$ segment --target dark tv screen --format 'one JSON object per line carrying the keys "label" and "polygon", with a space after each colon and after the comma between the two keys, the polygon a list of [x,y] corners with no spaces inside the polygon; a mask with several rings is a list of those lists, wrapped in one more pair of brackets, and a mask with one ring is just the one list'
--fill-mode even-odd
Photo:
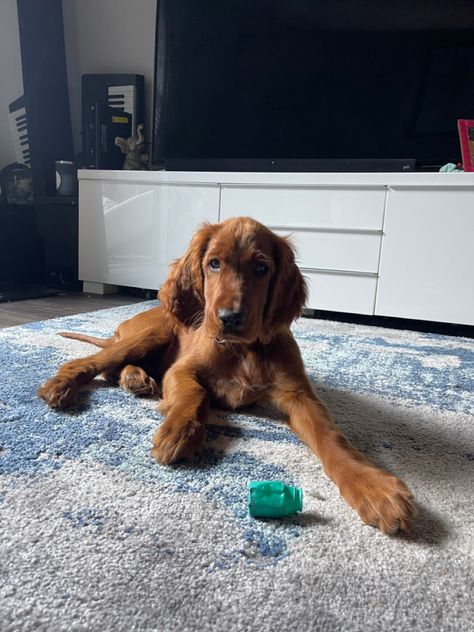
{"label": "dark tv screen", "polygon": [[418,166],[436,166],[460,159],[457,118],[474,118],[474,5],[472,0],[423,0],[399,0],[158,0],[156,37],[153,162],[222,160],[313,159],[416,159]]}

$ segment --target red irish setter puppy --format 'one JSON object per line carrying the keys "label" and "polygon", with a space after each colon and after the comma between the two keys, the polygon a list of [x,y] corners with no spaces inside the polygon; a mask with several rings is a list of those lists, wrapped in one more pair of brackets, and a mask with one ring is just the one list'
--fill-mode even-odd
{"label": "red irish setter puppy", "polygon": [[377,526],[385,533],[408,529],[415,511],[410,492],[400,479],[370,463],[343,435],[332,421],[326,407],[316,395],[305,372],[300,352],[288,327],[300,314],[306,299],[306,288],[289,242],[251,218],[234,218],[218,224],[204,226],[196,232],[186,253],[171,266],[170,273],[159,293],[161,305],[139,314],[121,324],[110,339],[103,340],[75,334],[63,334],[104,348],[90,357],[69,362],[59,369],[57,375],[40,387],[39,395],[50,407],[64,409],[73,403],[80,387],[102,373],[136,395],[155,395],[162,381],[161,409],[166,417],[154,435],[152,455],[162,465],[194,456],[204,442],[208,405],[233,409],[258,402],[271,402],[287,416],[290,427],[322,461],[326,473],[337,485],[343,498],[356,510],[364,522]]}

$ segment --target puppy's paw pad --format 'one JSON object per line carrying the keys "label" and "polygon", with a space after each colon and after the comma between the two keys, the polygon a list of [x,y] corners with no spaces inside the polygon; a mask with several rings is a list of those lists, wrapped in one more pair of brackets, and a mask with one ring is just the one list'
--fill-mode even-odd
{"label": "puppy's paw pad", "polygon": [[159,387],[155,380],[149,376],[144,370],[138,367],[134,367],[133,369],[123,371],[120,380],[120,385],[124,388],[138,397],[153,396],[159,394]]}

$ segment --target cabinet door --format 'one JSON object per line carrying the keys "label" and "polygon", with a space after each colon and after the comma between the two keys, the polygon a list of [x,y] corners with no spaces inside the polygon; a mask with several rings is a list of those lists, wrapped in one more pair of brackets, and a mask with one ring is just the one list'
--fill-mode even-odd
{"label": "cabinet door", "polygon": [[389,189],[388,195],[376,304],[377,315],[474,325],[474,246],[474,187],[404,188]]}
{"label": "cabinet door", "polygon": [[219,204],[219,185],[200,186],[152,183],[148,184],[136,184],[129,182],[82,180],[80,184],[79,239],[79,279],[88,281],[149,289],[158,289],[167,276],[169,263],[183,254],[197,226],[205,221],[218,222]]}

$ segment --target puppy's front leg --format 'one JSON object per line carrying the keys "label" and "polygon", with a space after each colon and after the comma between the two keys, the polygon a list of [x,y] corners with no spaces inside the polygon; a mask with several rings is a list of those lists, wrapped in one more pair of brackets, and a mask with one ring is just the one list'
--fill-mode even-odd
{"label": "puppy's front leg", "polygon": [[170,464],[179,460],[193,457],[203,444],[205,437],[205,430],[208,408],[208,397],[206,391],[198,382],[193,369],[179,363],[172,366],[165,375],[163,382],[163,400],[159,408],[166,414],[165,420],[155,433],[153,440],[152,456],[161,464]]}
{"label": "puppy's front leg", "polygon": [[383,533],[390,534],[400,529],[408,530],[415,511],[411,493],[403,482],[395,476],[371,464],[365,456],[352,446],[332,421],[323,403],[317,398],[305,376],[298,380],[293,377],[280,377],[273,393],[273,401],[289,418],[291,428],[310,448],[320,459],[327,474],[337,485],[343,498],[356,510],[364,522],[379,527]]}

